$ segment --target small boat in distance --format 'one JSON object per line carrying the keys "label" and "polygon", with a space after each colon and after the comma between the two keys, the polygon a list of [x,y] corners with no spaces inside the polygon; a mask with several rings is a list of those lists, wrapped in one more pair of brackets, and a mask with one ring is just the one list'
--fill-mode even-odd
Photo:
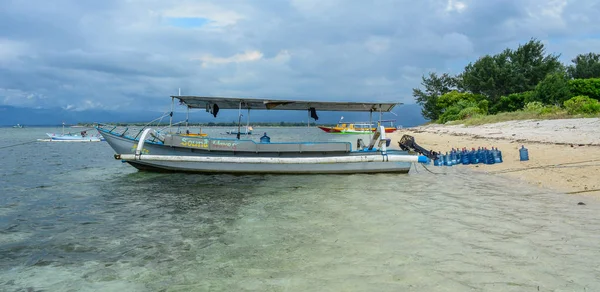
{"label": "small boat in distance", "polygon": [[376,127],[371,123],[364,122],[356,123],[342,123],[343,117],[342,117],[336,126],[331,127],[323,126],[318,126],[318,128],[328,133],[339,134],[366,134],[373,133],[384,123],[389,123],[389,125],[384,127],[386,133],[393,133],[398,129],[394,125],[395,120],[379,120]]}
{"label": "small boat in distance", "polygon": [[62,134],[52,133],[45,133],[50,139],[38,139],[38,141],[51,142],[98,142],[105,140],[100,136],[93,135],[89,135],[86,130],[82,131],[78,134],[69,132],[65,134],[65,123],[63,123]]}
{"label": "small boat in distance", "polygon": [[14,125],[13,128],[24,128],[25,126],[18,124],[16,125]]}
{"label": "small boat in distance", "polygon": [[216,117],[219,110],[240,110],[239,124],[241,124],[241,108],[260,110],[286,110],[307,111],[311,117],[317,120],[316,110],[351,112],[390,112],[397,103],[363,102],[340,102],[308,101],[196,96],[171,96],[173,102],[168,131],[157,131],[149,127],[142,128],[136,133],[130,135],[114,126],[98,124],[97,129],[115,151],[114,158],[142,170],[164,172],[193,172],[214,174],[219,173],[254,174],[345,174],[368,173],[407,173],[414,162],[429,163],[428,157],[413,154],[401,149],[388,149],[391,140],[386,138],[384,127],[380,126],[374,133],[370,133],[370,142],[359,139],[356,143],[335,141],[315,141],[297,142],[277,141],[277,137],[269,137],[266,133],[256,141],[244,137],[228,138],[198,137],[190,137],[171,131],[173,107],[176,99],[188,108],[202,109]]}
{"label": "small boat in distance", "polygon": [[234,129],[229,131],[226,131],[226,134],[231,135],[238,135],[238,133],[241,135],[252,135],[253,127],[249,126],[246,126],[245,129],[241,129],[239,132],[238,129]]}

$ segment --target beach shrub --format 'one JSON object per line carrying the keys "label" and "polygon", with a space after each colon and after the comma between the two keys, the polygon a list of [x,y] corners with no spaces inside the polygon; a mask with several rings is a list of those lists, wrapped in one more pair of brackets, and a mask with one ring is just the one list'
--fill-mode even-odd
{"label": "beach shrub", "polygon": [[502,96],[499,101],[490,108],[489,112],[492,114],[503,112],[511,112],[522,109],[525,105],[526,100],[528,101],[532,101],[534,92],[532,91],[525,91],[527,92],[517,93],[511,94],[507,96]]}
{"label": "beach shrub", "polygon": [[530,102],[526,103],[523,109],[525,112],[538,113],[543,109],[544,105],[542,102],[536,101],[532,101],[534,102]]}
{"label": "beach shrub", "polygon": [[569,90],[573,96],[586,96],[600,101],[600,78],[590,78],[588,79],[573,79],[568,81]]}
{"label": "beach shrub", "polygon": [[463,92],[459,92],[455,90],[449,92],[444,94],[438,98],[437,103],[438,107],[443,109],[448,108],[457,104],[460,102],[471,102],[476,103],[480,101],[485,99],[485,97],[481,95]]}
{"label": "beach shrub", "polygon": [[598,100],[590,98],[586,96],[576,96],[564,102],[564,106],[569,114],[595,114],[600,113],[600,103]]}
{"label": "beach shrub", "polygon": [[450,121],[458,120],[461,109],[456,106],[453,106],[448,108],[439,116],[438,123],[444,124]]}
{"label": "beach shrub", "polygon": [[484,115],[484,112],[478,107],[469,107],[461,110],[458,114],[458,119],[462,120],[476,116]]}
{"label": "beach shrub", "polygon": [[463,118],[461,118],[461,112],[465,109],[470,108],[474,108],[465,112],[465,115],[472,111],[475,111],[481,114],[485,112],[478,107],[479,103],[475,101],[467,99],[464,99],[459,101],[455,104],[451,106],[447,107],[441,115],[438,121],[440,123],[445,123],[449,121],[459,120]]}
{"label": "beach shrub", "polygon": [[545,104],[562,105],[564,101],[570,98],[571,94],[569,90],[568,83],[566,75],[562,72],[555,73],[549,74],[536,86],[532,99],[534,100],[526,100],[525,102],[533,101],[537,101],[541,102]]}

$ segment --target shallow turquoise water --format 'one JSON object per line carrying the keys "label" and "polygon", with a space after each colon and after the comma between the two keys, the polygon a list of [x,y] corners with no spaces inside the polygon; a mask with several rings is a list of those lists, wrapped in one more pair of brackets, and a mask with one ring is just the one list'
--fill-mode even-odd
{"label": "shallow turquoise water", "polygon": [[[538,291],[600,291],[600,203],[589,199],[554,193],[500,177],[471,172],[461,167],[447,168],[429,167],[436,175],[419,166],[407,175],[377,175],[251,176],[144,173],[113,159],[113,150],[105,143],[50,143],[36,142],[0,150],[0,291],[282,291]],[[51,129],[4,129],[0,130],[0,147],[33,141]],[[305,129],[267,129],[271,137],[299,137],[307,134]],[[324,135],[315,130],[308,135],[313,138]],[[336,135],[335,139],[357,139]],[[578,206],[578,201],[585,201],[588,205]]]}

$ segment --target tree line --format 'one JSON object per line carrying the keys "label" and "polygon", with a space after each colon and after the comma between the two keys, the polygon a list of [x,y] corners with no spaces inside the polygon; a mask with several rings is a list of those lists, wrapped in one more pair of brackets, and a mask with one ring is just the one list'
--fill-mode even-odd
{"label": "tree line", "polygon": [[567,110],[570,114],[594,114],[600,111],[600,54],[593,53],[581,54],[575,57],[570,65],[564,65],[559,60],[559,55],[546,53],[545,46],[538,40],[533,39],[514,50],[508,48],[496,55],[486,55],[467,65],[462,72],[456,75],[445,73],[439,74],[432,72],[422,77],[421,88],[413,88],[413,94],[417,103],[422,106],[422,113],[425,118],[441,123],[468,118],[474,116],[516,111],[534,108],[543,111]]}

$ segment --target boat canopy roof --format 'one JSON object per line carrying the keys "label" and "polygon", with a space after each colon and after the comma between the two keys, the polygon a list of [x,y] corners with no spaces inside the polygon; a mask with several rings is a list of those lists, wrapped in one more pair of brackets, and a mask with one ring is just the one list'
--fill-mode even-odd
{"label": "boat canopy roof", "polygon": [[339,102],[317,101],[283,100],[252,98],[218,97],[198,96],[170,96],[178,99],[190,108],[207,108],[217,105],[219,109],[238,109],[242,102],[242,108],[261,110],[308,110],[312,108],[316,110],[327,111],[346,111],[350,112],[354,111],[363,112],[390,112],[399,102],[389,103],[391,102]]}

